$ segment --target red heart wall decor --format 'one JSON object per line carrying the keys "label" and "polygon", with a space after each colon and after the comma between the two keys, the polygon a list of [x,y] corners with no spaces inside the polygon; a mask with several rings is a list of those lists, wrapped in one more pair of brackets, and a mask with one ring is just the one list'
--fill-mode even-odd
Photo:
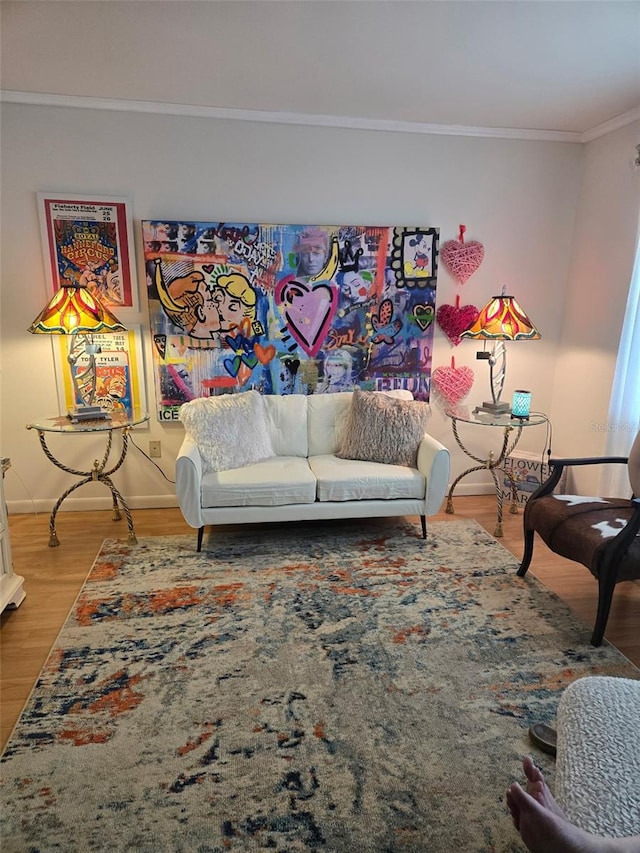
{"label": "red heart wall decor", "polygon": [[440,259],[450,273],[460,284],[464,284],[479,267],[484,257],[484,246],[476,240],[464,243],[464,234],[467,228],[463,225],[459,225],[460,231],[458,239],[446,241],[440,248]]}
{"label": "red heart wall decor", "polygon": [[455,305],[446,304],[442,305],[437,309],[436,316],[437,322],[452,344],[456,346],[461,343],[461,333],[465,331],[477,318],[479,314],[478,308],[473,305],[468,305],[460,306],[460,298],[457,294]]}
{"label": "red heart wall decor", "polygon": [[438,395],[446,401],[450,406],[455,406],[465,398],[471,389],[474,381],[474,372],[470,367],[466,366],[456,368],[454,359],[452,356],[450,367],[441,366],[436,368],[432,374],[432,383]]}

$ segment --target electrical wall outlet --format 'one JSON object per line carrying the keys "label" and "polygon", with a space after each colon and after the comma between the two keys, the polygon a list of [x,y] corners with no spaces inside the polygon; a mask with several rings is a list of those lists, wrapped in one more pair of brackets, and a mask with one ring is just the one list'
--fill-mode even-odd
{"label": "electrical wall outlet", "polygon": [[152,458],[161,458],[161,441],[157,440],[149,441],[149,456]]}

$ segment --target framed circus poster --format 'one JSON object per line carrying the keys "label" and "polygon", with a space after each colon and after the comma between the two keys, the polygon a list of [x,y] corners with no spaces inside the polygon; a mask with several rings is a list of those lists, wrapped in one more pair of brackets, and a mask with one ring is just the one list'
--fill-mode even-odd
{"label": "framed circus poster", "polygon": [[424,226],[321,226],[162,220],[142,222],[143,239],[158,420],[177,420],[179,406],[193,398],[255,389],[264,394],[319,394],[360,388],[372,390],[407,388],[420,400],[429,400],[436,294],[439,229]]}
{"label": "framed circus poster", "polygon": [[63,280],[85,285],[107,305],[113,307],[117,315],[119,309],[131,308],[137,311],[138,307],[132,228],[128,202],[126,198],[95,195],[80,196],[67,194],[39,193],[38,200],[45,269],[51,295],[60,287]]}
{"label": "framed circus poster", "polygon": [[[56,363],[59,377],[58,388],[60,411],[71,411],[74,407],[84,405],[99,405],[110,413],[125,412],[131,418],[136,410],[147,411],[140,324],[130,324],[124,332],[56,336],[57,352]],[[90,354],[86,347],[87,342],[96,349]]]}

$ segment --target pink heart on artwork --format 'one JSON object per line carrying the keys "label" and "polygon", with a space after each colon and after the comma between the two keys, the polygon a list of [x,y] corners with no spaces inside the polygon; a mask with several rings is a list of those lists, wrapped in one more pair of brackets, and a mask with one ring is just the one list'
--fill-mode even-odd
{"label": "pink heart on artwork", "polygon": [[437,309],[436,316],[438,324],[452,344],[456,346],[461,343],[461,339],[460,335],[475,322],[479,314],[477,307],[473,305],[468,305],[460,306],[458,295],[455,305],[446,304],[442,305]]}
{"label": "pink heart on artwork", "polygon": [[465,225],[461,225],[459,239],[446,241],[441,247],[440,256],[442,262],[450,273],[460,284],[464,284],[469,278],[480,266],[484,257],[484,246],[478,241],[464,242]]}
{"label": "pink heart on artwork", "polygon": [[463,400],[467,395],[471,389],[474,381],[474,372],[469,366],[456,367],[453,359],[450,367],[441,366],[434,369],[432,376],[432,384],[437,392],[445,401],[454,406]]}
{"label": "pink heart on artwork", "polygon": [[309,356],[314,357],[320,349],[338,307],[338,290],[330,281],[322,281],[305,283],[296,280],[292,275],[282,280],[276,289],[276,300],[284,315],[288,329],[297,342]]}

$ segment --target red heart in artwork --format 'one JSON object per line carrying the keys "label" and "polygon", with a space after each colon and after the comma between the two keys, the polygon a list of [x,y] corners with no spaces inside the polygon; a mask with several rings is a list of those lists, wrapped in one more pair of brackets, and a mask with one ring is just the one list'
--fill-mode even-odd
{"label": "red heart in artwork", "polygon": [[254,352],[258,360],[262,364],[268,364],[274,357],[276,353],[275,347],[269,344],[265,347],[258,343],[254,344]]}
{"label": "red heart in artwork", "polygon": [[463,242],[465,227],[461,225],[458,240],[448,240],[442,246],[440,252],[440,259],[450,273],[460,284],[464,284],[473,273],[479,268],[484,256],[484,246],[478,241]]}
{"label": "red heart in artwork", "polygon": [[459,296],[456,300],[456,305],[445,304],[440,306],[437,310],[436,317],[438,324],[453,345],[457,346],[461,341],[461,333],[465,331],[469,326],[475,322],[479,314],[477,307],[473,305],[459,306]]}
{"label": "red heart in artwork", "polygon": [[439,395],[451,405],[454,406],[463,400],[470,391],[474,381],[474,372],[470,367],[466,366],[456,368],[453,358],[451,367],[442,366],[435,368],[432,374],[432,384]]}

